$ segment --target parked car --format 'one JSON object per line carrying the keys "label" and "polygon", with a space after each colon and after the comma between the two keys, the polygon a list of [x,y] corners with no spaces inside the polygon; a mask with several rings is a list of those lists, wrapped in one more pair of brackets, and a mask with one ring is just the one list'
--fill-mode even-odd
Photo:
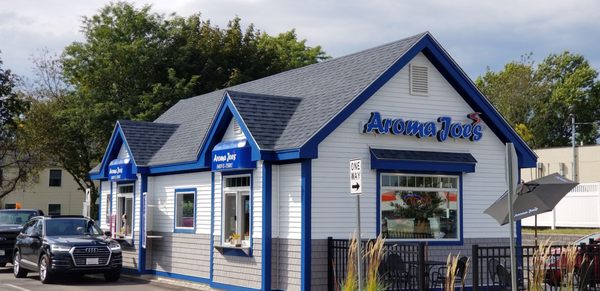
{"label": "parked car", "polygon": [[25,278],[30,270],[39,272],[40,282],[45,283],[52,282],[58,274],[63,273],[88,274],[97,273],[103,273],[106,281],[115,281],[119,279],[122,266],[122,259],[121,248],[118,242],[110,238],[110,232],[103,233],[92,219],[82,216],[45,216],[41,217],[35,217],[25,224],[21,232],[17,237],[14,249],[13,268],[15,278]]}
{"label": "parked car", "polygon": [[[563,265],[566,265],[567,258],[562,252],[562,248],[552,248],[551,253],[546,264],[546,269],[545,282],[552,286],[561,286],[563,275],[562,273]],[[591,244],[595,246],[600,243],[600,233],[593,233],[588,235],[584,236],[573,242],[573,245],[578,246],[582,244],[590,245]],[[600,248],[596,247],[592,248],[588,247],[587,254],[594,256],[594,261],[592,262],[595,274],[594,278],[600,278],[600,262],[597,262],[600,257]],[[584,251],[580,248],[575,260],[575,271],[579,270],[582,264]]]}
{"label": "parked car", "polygon": [[0,210],[0,267],[5,267],[7,263],[12,263],[14,245],[17,236],[20,232],[23,226],[30,218],[41,215],[44,215],[43,211],[32,209],[20,209],[16,210],[12,209],[10,210]]}

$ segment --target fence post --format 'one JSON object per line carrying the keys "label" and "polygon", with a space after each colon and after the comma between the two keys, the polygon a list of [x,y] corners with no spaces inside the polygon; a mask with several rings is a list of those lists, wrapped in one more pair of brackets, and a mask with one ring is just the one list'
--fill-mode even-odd
{"label": "fence post", "polygon": [[418,290],[427,290],[426,281],[426,276],[425,255],[425,243],[421,241],[418,245]]}
{"label": "fence post", "polygon": [[327,241],[327,247],[328,251],[327,258],[328,281],[328,289],[329,291],[333,291],[334,290],[334,286],[333,269],[333,238],[328,236]]}
{"label": "fence post", "polygon": [[472,285],[474,291],[478,291],[479,289],[479,259],[478,246],[479,245],[476,244],[472,245],[472,277],[473,275],[472,282],[473,287]]}

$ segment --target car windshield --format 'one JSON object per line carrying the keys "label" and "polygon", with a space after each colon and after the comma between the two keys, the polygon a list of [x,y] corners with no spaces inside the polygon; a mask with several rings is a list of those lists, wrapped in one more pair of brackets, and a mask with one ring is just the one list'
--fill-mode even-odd
{"label": "car windshield", "polygon": [[91,220],[80,218],[59,218],[55,219],[49,219],[45,221],[46,229],[46,236],[69,236],[92,235],[101,235],[103,234],[100,228],[94,224],[95,223]]}
{"label": "car windshield", "polygon": [[16,225],[24,225],[30,218],[35,216],[37,212],[33,211],[14,211],[10,210],[12,211],[0,211],[0,225],[5,225],[9,224]]}

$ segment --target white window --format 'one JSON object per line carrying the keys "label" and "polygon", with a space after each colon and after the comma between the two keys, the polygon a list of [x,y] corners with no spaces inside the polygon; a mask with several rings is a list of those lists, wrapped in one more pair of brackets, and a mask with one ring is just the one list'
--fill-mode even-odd
{"label": "white window", "polygon": [[175,191],[175,232],[194,232],[195,223],[196,195],[196,189],[179,189]]}
{"label": "white window", "polygon": [[223,244],[240,247],[249,247],[251,238],[251,218],[250,175],[242,176],[227,176],[224,178],[223,217]]}
{"label": "white window", "polygon": [[459,176],[446,175],[389,174],[382,172],[380,190],[381,232],[384,237],[390,239],[439,240],[458,240],[460,236],[460,209]]}
{"label": "white window", "polygon": [[133,196],[134,188],[133,184],[129,185],[119,185],[117,193],[117,235],[122,238],[132,238],[133,222]]}

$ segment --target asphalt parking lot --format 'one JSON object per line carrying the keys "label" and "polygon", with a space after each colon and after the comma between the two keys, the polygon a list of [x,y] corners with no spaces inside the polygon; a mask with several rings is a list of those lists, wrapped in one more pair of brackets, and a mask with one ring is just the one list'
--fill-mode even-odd
{"label": "asphalt parking lot", "polygon": [[168,285],[163,283],[127,277],[122,277],[119,281],[109,283],[105,282],[102,276],[94,275],[89,275],[78,277],[71,277],[65,276],[61,278],[54,283],[45,285],[40,282],[37,273],[30,273],[27,278],[18,279],[13,276],[11,265],[5,268],[0,268],[0,290],[13,291],[33,291],[42,290],[46,291],[95,290],[101,291],[110,290],[119,290],[136,291],[140,290],[149,291],[180,290],[198,290],[178,286]]}

